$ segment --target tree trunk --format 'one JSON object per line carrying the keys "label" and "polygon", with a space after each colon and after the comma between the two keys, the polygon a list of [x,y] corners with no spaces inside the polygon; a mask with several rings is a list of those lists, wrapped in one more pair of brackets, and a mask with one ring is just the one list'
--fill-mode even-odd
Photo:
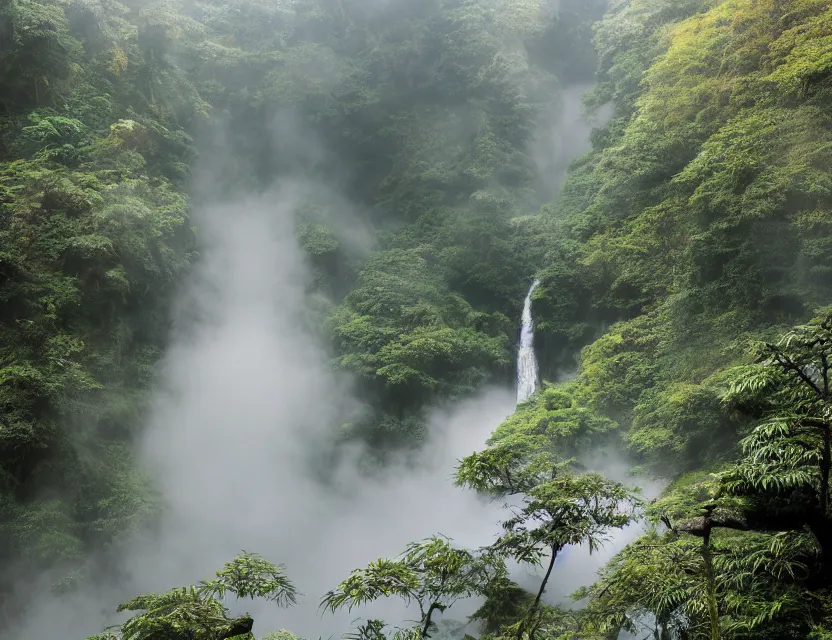
{"label": "tree trunk", "polygon": [[810,579],[810,584],[819,588],[825,588],[832,580],[832,521],[818,510],[809,520],[808,527],[815,539],[821,551],[821,571]]}
{"label": "tree trunk", "polygon": [[421,636],[426,639],[430,638],[429,631],[432,620],[432,616],[434,611],[438,609],[445,609],[438,603],[432,603],[429,608],[425,616],[423,627],[421,631]]}
{"label": "tree trunk", "polygon": [[718,604],[716,596],[716,588],[712,555],[710,547],[710,543],[711,529],[709,522],[703,538],[702,549],[702,553],[705,569],[708,608],[709,614],[711,634],[710,633],[711,640],[719,640],[720,636]]}
{"label": "tree trunk", "polygon": [[545,591],[545,588],[551,575],[559,549],[559,548],[553,545],[549,566],[542,582],[534,603],[532,607],[532,612],[536,611],[539,606],[542,596]]}
{"label": "tree trunk", "polygon": [[[530,622],[539,608],[542,597],[549,579],[552,573],[556,558],[560,548],[554,545],[551,549],[551,558],[548,567],[537,594],[535,600],[530,609],[527,618]],[[518,628],[518,640],[522,637],[522,634],[525,629],[525,625],[521,624]],[[530,636],[530,640],[533,638],[533,632]],[[534,628],[533,624],[530,628],[530,630]]]}
{"label": "tree trunk", "polygon": [[820,505],[821,514],[824,519],[828,516],[829,502],[829,487],[830,465],[832,462],[832,447],[830,429],[829,423],[825,423],[822,428],[823,444],[821,467]]}

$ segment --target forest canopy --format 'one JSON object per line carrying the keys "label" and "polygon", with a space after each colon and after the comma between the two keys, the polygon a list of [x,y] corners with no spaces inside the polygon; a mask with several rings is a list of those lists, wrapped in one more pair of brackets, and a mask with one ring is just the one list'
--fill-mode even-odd
{"label": "forest canopy", "polygon": [[[832,441],[829,381],[832,335],[832,8],[827,0],[165,0],[7,0],[0,4],[0,568],[0,631],[14,628],[27,600],[14,576],[41,576],[58,597],[108,580],[130,536],[159,522],[166,498],[137,455],[181,286],[208,247],[192,213],[209,199],[200,169],[213,162],[216,192],[263,192],[281,179],[314,176],[333,190],[312,189],[292,214],[315,305],[310,320],[329,348],[332,369],[350,380],[365,411],[334,427],[333,442],[364,445],[377,457],[417,450],[428,437],[430,408],[513,380],[520,307],[534,278],[535,347],[544,383],[495,431],[482,450],[458,462],[456,484],[515,506],[505,511],[503,531],[489,546],[467,550],[438,535],[355,571],[321,598],[330,610],[396,596],[421,611],[413,629],[368,619],[354,632],[364,640],[428,638],[438,633],[435,616],[463,597],[481,598],[475,617],[484,639],[606,640],[648,624],[660,639],[832,638],[832,528],[829,492]],[[210,580],[160,594],[143,594],[121,606],[136,616],[102,636],[144,639],[251,637],[252,620],[226,608],[225,593],[292,604],[297,592],[282,568],[245,551]],[[544,598],[560,550],[575,544],[594,546],[637,519],[646,533],[616,555],[591,586],[575,594],[582,606],[555,607]],[[576,91],[596,125],[586,155],[548,145]],[[632,461],[632,484],[657,478],[668,486],[654,502],[602,474],[587,461],[612,454]],[[543,565],[540,586],[531,593],[511,581],[510,563]],[[346,209],[362,214],[360,243]],[[571,161],[564,183],[553,178]]]}

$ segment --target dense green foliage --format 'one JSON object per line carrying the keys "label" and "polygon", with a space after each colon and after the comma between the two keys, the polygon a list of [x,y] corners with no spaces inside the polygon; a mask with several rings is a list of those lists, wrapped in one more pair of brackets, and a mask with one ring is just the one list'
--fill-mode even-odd
{"label": "dense green foliage", "polygon": [[144,406],[155,363],[166,340],[168,294],[191,259],[193,238],[187,223],[187,200],[183,192],[190,152],[190,138],[173,119],[153,111],[135,95],[149,69],[148,52],[128,24],[116,15],[96,24],[93,6],[11,1],[0,8],[0,280],[0,553],[2,564],[24,571],[54,568],[63,588],[88,551],[107,545],[151,516],[158,502],[149,481],[132,466],[130,444]]}
{"label": "dense green foliage", "polygon": [[[278,178],[315,184],[296,211],[298,237],[325,303],[319,323],[331,342],[334,367],[350,375],[370,413],[341,432],[382,449],[416,445],[425,435],[424,411],[432,403],[466,394],[488,381],[510,380],[519,304],[534,275],[543,281],[534,294],[537,349],[548,383],[495,432],[484,450],[460,462],[458,483],[518,502],[497,542],[483,550],[464,551],[439,538],[413,545],[403,556],[356,571],[323,602],[332,609],[395,595],[422,607],[419,628],[389,631],[378,619],[361,626],[359,637],[428,637],[434,630],[431,614],[470,594],[486,598],[476,617],[490,638],[608,638],[651,619],[665,638],[832,638],[829,372],[832,283],[832,11],[827,0],[628,0],[548,3],[543,0],[430,0],[375,4],[362,0],[180,0],[153,2],[78,0],[7,0],[0,4],[0,568],[0,599],[12,588],[6,575],[46,573],[56,589],[69,589],[85,579],[86,558],[154,519],[161,501],[132,458],[157,363],[166,346],[171,295],[199,251],[201,238],[189,221],[193,169],[221,144],[226,152],[213,181],[231,193],[264,189]],[[604,453],[624,450],[641,470],[672,482],[645,514],[653,528],[608,564],[579,612],[548,607],[541,599],[558,553],[566,544],[594,544],[631,520],[639,503],[627,488],[587,469]],[[189,623],[188,637],[225,638],[237,622],[215,597],[220,584],[242,596],[267,594],[265,588],[234,590],[220,579],[188,589],[139,598],[124,607],[142,612],[121,630],[126,638],[180,637]],[[558,121],[561,89],[593,78],[587,107],[612,106],[612,119],[592,135],[592,151],[576,161],[553,201],[547,173],[558,159],[535,152],[535,139]],[[526,594],[508,579],[502,562],[549,563],[538,594]],[[367,238],[356,241],[345,203],[364,213]],[[203,134],[223,125],[228,132],[220,143]]]}
{"label": "dense green foliage", "polygon": [[578,162],[557,201],[543,211],[534,228],[545,269],[535,302],[550,376],[562,371],[582,346],[577,379],[545,389],[498,430],[492,442],[507,444],[519,434],[554,434],[567,454],[579,443],[608,444],[614,433],[643,467],[670,478],[687,471],[648,512],[659,529],[623,552],[587,594],[596,629],[604,632],[654,616],[661,637],[764,638],[823,636],[828,604],[827,544],[828,492],[825,392],[825,311],[812,326],[798,326],[779,346],[755,347],[808,318],[831,299],[827,243],[830,216],[829,149],[832,68],[828,67],[832,13],[825,2],[669,2],[636,0],[615,5],[598,27],[599,81],[588,100],[592,106],[612,101],[616,113],[608,126],[595,134],[593,151]]}
{"label": "dense green foliage", "polygon": [[[391,635],[398,638],[428,638],[437,627],[433,615],[444,612],[459,599],[482,594],[486,586],[506,575],[505,565],[489,550],[475,554],[467,550],[454,548],[448,540],[435,537],[419,543],[411,543],[399,560],[381,559],[369,564],[367,568],[356,570],[335,589],[325,595],[321,604],[322,608],[334,611],[343,608],[352,609],[384,597],[398,596],[408,605],[415,604],[421,616],[414,628],[395,628]],[[357,637],[369,639],[386,637],[389,633],[383,620],[367,620],[357,629]]]}
{"label": "dense green foliage", "polygon": [[144,594],[120,605],[118,611],[142,611],[117,627],[90,640],[165,640],[186,637],[192,640],[220,640],[250,635],[254,621],[248,614],[231,618],[228,609],[221,601],[229,593],[239,598],[263,598],[274,602],[281,606],[289,606],[296,602],[296,590],[282,569],[253,554],[243,553],[217,572],[217,579],[203,580],[197,585],[175,589],[161,594]]}
{"label": "dense green foliage", "polygon": [[[191,135],[225,122],[233,131],[223,143],[231,152],[216,181],[232,191],[267,187],[275,178],[320,173],[320,180],[334,180],[355,204],[369,212],[374,249],[368,260],[355,251],[333,198],[310,196],[297,211],[299,239],[316,273],[316,286],[336,305],[326,313],[339,367],[356,375],[362,396],[375,411],[362,423],[344,426],[344,434],[380,444],[412,444],[423,436],[422,410],[430,400],[461,394],[511,370],[514,311],[533,265],[520,259],[511,218],[534,211],[538,176],[527,146],[532,133],[545,120],[557,117],[558,70],[582,80],[593,68],[573,69],[565,58],[576,46],[590,52],[590,26],[603,10],[601,1],[551,14],[544,3],[530,0],[508,10],[502,3],[418,2],[376,13],[360,2],[97,2],[93,0],[11,0],[0,5],[0,433],[0,564],[24,571],[54,570],[56,583],[65,586],[89,551],[105,547],[152,517],[159,506],[152,487],[131,463],[131,447],[142,419],[155,364],[165,346],[171,292],[196,255],[201,237],[189,227],[187,191],[197,154],[212,155],[210,137],[196,150]],[[292,117],[331,152],[323,162],[300,150],[274,158],[270,136],[274,121]]]}

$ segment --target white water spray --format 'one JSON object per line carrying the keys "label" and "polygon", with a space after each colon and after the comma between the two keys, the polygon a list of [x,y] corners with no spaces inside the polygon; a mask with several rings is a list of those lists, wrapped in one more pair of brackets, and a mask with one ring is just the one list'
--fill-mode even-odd
{"label": "white water spray", "polygon": [[526,297],[522,314],[522,324],[517,369],[517,403],[519,404],[529,399],[537,391],[538,379],[538,365],[533,345],[534,337],[534,325],[531,313],[532,295],[541,282],[537,278],[532,285]]}

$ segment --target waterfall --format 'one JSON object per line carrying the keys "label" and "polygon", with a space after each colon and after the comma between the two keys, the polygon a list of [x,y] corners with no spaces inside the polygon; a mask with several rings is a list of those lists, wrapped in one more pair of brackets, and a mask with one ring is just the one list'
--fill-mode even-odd
{"label": "waterfall", "polygon": [[541,282],[537,278],[532,285],[526,297],[522,314],[522,323],[517,368],[517,403],[519,404],[529,399],[537,389],[538,381],[538,366],[533,346],[534,334],[534,326],[531,313],[532,295]]}

